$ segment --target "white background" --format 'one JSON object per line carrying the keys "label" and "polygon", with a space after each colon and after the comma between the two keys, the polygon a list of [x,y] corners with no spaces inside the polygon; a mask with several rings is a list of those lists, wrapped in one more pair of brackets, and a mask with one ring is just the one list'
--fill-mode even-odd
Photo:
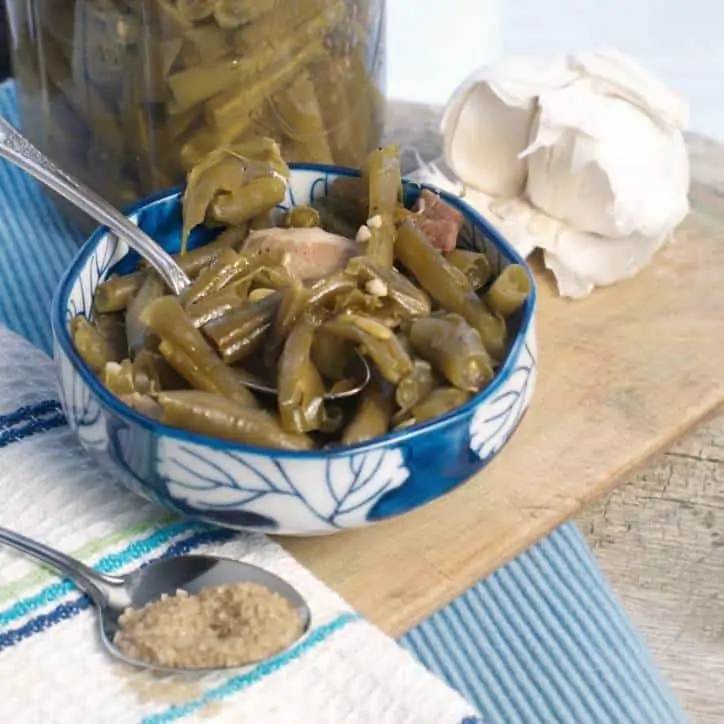
{"label": "white background", "polygon": [[501,54],[555,54],[568,51],[615,47],[633,55],[651,71],[681,93],[691,104],[691,128],[724,141],[724,0],[388,0],[389,93],[391,97],[430,103],[443,104],[457,85],[476,67]]}

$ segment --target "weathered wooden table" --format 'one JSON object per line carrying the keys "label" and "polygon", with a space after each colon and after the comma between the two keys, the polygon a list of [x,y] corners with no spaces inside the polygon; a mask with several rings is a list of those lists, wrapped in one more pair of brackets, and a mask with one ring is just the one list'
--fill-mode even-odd
{"label": "weathered wooden table", "polygon": [[[724,531],[724,416],[715,419],[675,446],[670,446],[724,401],[724,147],[691,136],[693,215],[680,232],[678,244],[662,253],[655,266],[624,286],[598,291],[592,301],[567,303],[557,299],[545,274],[537,275],[541,293],[540,329],[542,371],[532,411],[508,448],[481,476],[444,499],[399,520],[327,539],[281,541],[294,555],[388,633],[400,634],[555,526],[597,499],[578,519],[625,606],[643,630],[656,657],[697,724],[724,719]],[[415,147],[426,160],[439,155],[438,109],[395,103],[391,113],[388,135],[403,147]],[[669,451],[633,477],[630,471],[664,449]]]}
{"label": "weathered wooden table", "polygon": [[[724,719],[724,509],[724,413],[718,413],[640,471],[628,477],[614,492],[585,509],[575,520],[590,541],[599,562],[628,611],[645,636],[660,667],[680,698],[693,724],[720,724]],[[699,210],[724,224],[724,145],[691,135],[688,140],[695,182],[693,200]],[[718,332],[724,360],[724,318]],[[724,266],[720,270],[720,284],[724,285]]]}

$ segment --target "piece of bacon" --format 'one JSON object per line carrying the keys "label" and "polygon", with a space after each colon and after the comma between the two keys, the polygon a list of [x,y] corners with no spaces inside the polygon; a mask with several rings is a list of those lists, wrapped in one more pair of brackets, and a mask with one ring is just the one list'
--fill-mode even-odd
{"label": "piece of bacon", "polygon": [[443,253],[449,253],[455,249],[460,228],[455,222],[443,219],[429,219],[422,216],[411,220],[414,226],[424,233],[431,244],[437,249]]}
{"label": "piece of bacon", "polygon": [[413,207],[413,211],[417,212],[417,216],[412,218],[412,223],[426,235],[433,246],[443,253],[448,253],[456,248],[457,239],[464,221],[462,213],[442,200],[439,196],[427,189],[423,189]]}

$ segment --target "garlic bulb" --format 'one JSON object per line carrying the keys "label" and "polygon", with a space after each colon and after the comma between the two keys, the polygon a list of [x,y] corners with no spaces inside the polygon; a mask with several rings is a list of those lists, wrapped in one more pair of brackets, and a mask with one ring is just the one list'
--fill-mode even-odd
{"label": "garlic bulb", "polygon": [[602,286],[633,276],[643,268],[688,213],[689,163],[682,132],[687,122],[687,104],[627,56],[613,50],[548,60],[529,58],[511,58],[476,71],[453,93],[440,126],[448,175],[433,166],[420,169],[415,178],[464,193],[466,200],[481,211],[526,257],[536,248],[543,249],[546,266],[555,274],[560,295],[579,298]]}
{"label": "garlic bulb", "polygon": [[536,99],[542,90],[556,87],[575,77],[561,61],[549,62],[526,58],[512,58],[496,65],[485,67],[471,74],[454,93],[441,123],[445,158],[460,180],[465,184],[492,195],[505,197],[518,195],[523,188],[527,174],[525,161],[519,158],[520,152],[528,143],[531,124],[536,111]]}

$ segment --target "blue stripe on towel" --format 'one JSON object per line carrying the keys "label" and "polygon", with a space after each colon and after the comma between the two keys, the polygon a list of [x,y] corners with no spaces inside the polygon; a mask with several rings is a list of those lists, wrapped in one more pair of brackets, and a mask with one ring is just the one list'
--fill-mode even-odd
{"label": "blue stripe on towel", "polygon": [[[156,531],[147,537],[132,542],[119,552],[103,556],[93,567],[96,571],[106,574],[112,574],[147,556],[175,538],[191,533],[219,531],[203,525],[181,521],[169,525]],[[69,579],[62,582],[51,584],[32,596],[24,597],[0,613],[0,626],[6,626],[71,593],[77,588]]]}
{"label": "blue stripe on towel", "polygon": [[61,412],[61,407],[59,402],[55,400],[45,400],[35,404],[24,406],[6,414],[0,415],[0,430],[40,417],[50,414]]}
{"label": "blue stripe on towel", "polygon": [[61,413],[57,413],[48,417],[33,419],[24,424],[4,431],[0,433],[0,448],[5,447],[15,442],[19,442],[34,435],[67,425],[66,417]]}
{"label": "blue stripe on towel", "polygon": [[60,403],[54,400],[45,400],[38,403],[22,407],[6,414],[0,415],[0,449],[6,446],[43,432],[60,427],[66,424],[66,419],[61,409]]}
{"label": "blue stripe on towel", "polygon": [[356,614],[346,613],[312,631],[307,637],[287,651],[257,666],[251,672],[231,677],[224,683],[207,691],[200,697],[184,704],[172,706],[160,713],[148,716],[141,720],[141,724],[169,724],[196,713],[213,703],[221,701],[270,676],[321,644],[338,631],[350,624],[362,618]]}
{"label": "blue stripe on towel", "polygon": [[[29,619],[24,625],[0,633],[0,651],[13,647],[25,640],[41,633],[64,621],[75,617],[90,606],[90,599],[84,595],[76,599],[59,605],[47,614],[42,614]],[[204,545],[227,542],[235,536],[235,532],[227,530],[210,530],[195,534],[187,539],[172,544],[158,559],[162,559],[186,554]]]}

